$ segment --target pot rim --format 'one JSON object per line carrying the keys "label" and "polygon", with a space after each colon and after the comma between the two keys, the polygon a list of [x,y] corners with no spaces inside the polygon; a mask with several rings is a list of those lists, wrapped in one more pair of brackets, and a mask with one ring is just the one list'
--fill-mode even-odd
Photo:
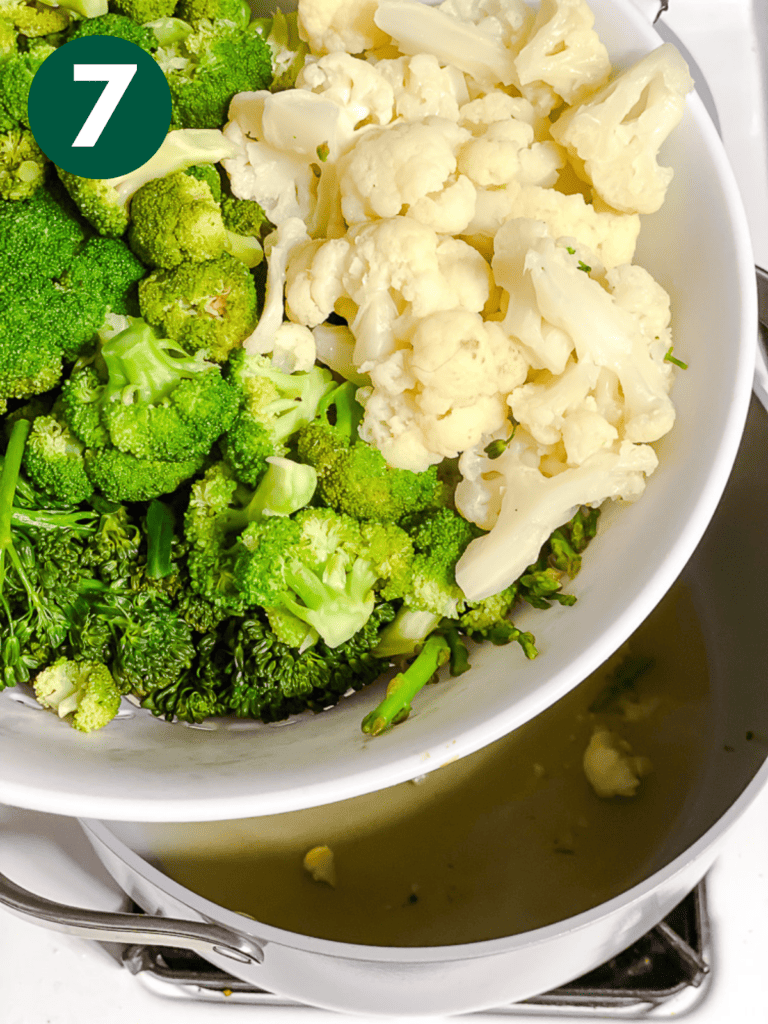
{"label": "pot rim", "polygon": [[377,946],[343,942],[304,935],[260,922],[223,907],[179,884],[143,858],[111,831],[110,822],[93,819],[77,819],[87,836],[120,860],[129,871],[136,873],[181,904],[193,914],[226,926],[234,932],[256,939],[263,945],[271,943],[323,956],[361,961],[410,963],[450,961],[496,956],[516,948],[539,945],[576,933],[636,904],[664,882],[669,882],[723,838],[768,783],[768,754],[751,780],[730,807],[689,847],[667,864],[624,892],[577,915],[529,931],[494,939],[442,946],[412,947]]}

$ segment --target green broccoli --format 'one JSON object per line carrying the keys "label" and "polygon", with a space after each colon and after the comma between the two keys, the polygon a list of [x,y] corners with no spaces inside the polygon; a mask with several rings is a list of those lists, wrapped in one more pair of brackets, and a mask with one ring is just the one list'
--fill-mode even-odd
{"label": "green broccoli", "polygon": [[193,24],[202,21],[226,21],[243,30],[248,25],[251,15],[251,9],[246,0],[179,0],[174,13],[181,19]]}
{"label": "green broccoli", "polygon": [[363,719],[361,728],[364,733],[376,736],[406,719],[411,711],[411,702],[418,692],[433,679],[441,666],[448,662],[451,655],[450,645],[445,637],[439,634],[433,634],[426,641],[420,653],[405,671],[398,674],[389,682],[384,700]]}
{"label": "green broccoli", "polygon": [[304,509],[291,518],[272,517],[249,524],[238,539],[241,550],[234,565],[234,586],[242,595],[246,606],[283,609],[312,628],[332,649],[346,642],[365,625],[377,602],[375,585],[385,579],[389,566],[386,562],[375,563],[374,556],[382,550],[354,519],[326,509]]}
{"label": "green broccoli", "polygon": [[[129,206],[132,196],[143,186],[149,182],[194,165],[217,162],[236,153],[236,148],[219,131],[190,129],[170,131],[155,154],[147,162],[131,172],[109,179],[93,179],[76,176],[57,167],[59,177],[83,216],[100,234],[119,239],[126,231],[129,224]],[[2,119],[0,108],[0,128]]]}
{"label": "green broccoli", "polygon": [[0,199],[13,201],[26,199],[33,195],[43,184],[47,159],[36,143],[29,129],[19,127],[0,132]]}
{"label": "green broccoli", "polygon": [[273,77],[270,90],[274,92],[294,88],[297,77],[304,65],[309,49],[307,43],[299,38],[297,11],[285,13],[277,9],[272,18],[257,18],[253,23],[254,28],[266,39],[272,55]]}
{"label": "green broccoli", "polygon": [[[73,432],[88,446],[97,446],[104,438],[100,426],[114,447],[141,460],[183,463],[206,456],[215,440],[227,429],[236,414],[238,400],[234,389],[224,380],[215,364],[179,353],[174,344],[161,336],[143,320],[130,318],[130,326],[112,337],[101,346],[99,355],[106,369],[106,379],[86,407],[67,421]],[[75,405],[75,392],[85,399],[94,382],[93,370],[83,369],[73,374],[73,383],[63,389],[63,409],[66,417]]]}
{"label": "green broccoli", "polygon": [[132,692],[141,699],[149,694],[153,689],[177,682],[193,663],[195,648],[191,627],[162,601],[140,601],[130,608],[125,618],[115,617],[113,624],[120,632],[112,669],[116,684],[122,693]]}
{"label": "green broccoli", "polygon": [[28,108],[28,100],[31,84],[35,74],[45,59],[56,48],[41,42],[25,51],[14,54],[0,61],[0,131],[4,132],[22,126],[29,129]]}
{"label": "green broccoli", "polygon": [[183,172],[177,172],[144,184],[134,195],[131,204],[131,221],[127,238],[132,249],[145,263],[170,270],[187,260],[197,262],[214,259],[224,251],[226,236],[219,206],[216,202],[207,183]]}
{"label": "green broccoli", "polygon": [[268,88],[272,78],[271,50],[258,33],[250,28],[240,28],[227,21],[202,20],[194,25],[192,32],[185,38],[171,45],[159,48],[154,56],[169,82],[173,103],[173,123],[182,127],[201,128],[218,128],[226,122],[230,101],[236,93]]}
{"label": "green broccoli", "polygon": [[33,421],[24,452],[23,467],[34,486],[50,497],[65,504],[75,505],[89,498],[93,491],[93,485],[86,474],[83,453],[83,445],[55,415],[39,416]]}
{"label": "green broccoli", "polygon": [[140,47],[148,53],[154,52],[159,44],[158,38],[153,31],[123,14],[115,13],[108,13],[97,17],[87,18],[78,22],[68,35],[68,41],[95,35],[99,35],[122,39]]}
{"label": "green broccoli", "polygon": [[4,17],[0,13],[0,60],[15,55],[18,51],[18,37],[16,29],[13,22]]}
{"label": "green broccoli", "polygon": [[66,658],[59,658],[35,677],[33,686],[36,698],[42,706],[56,711],[60,718],[71,715],[71,725],[82,732],[90,732],[103,727],[115,717],[120,708],[120,694],[108,667],[100,662],[85,660],[74,661]]}
{"label": "green broccoli", "polygon": [[201,470],[205,462],[205,455],[191,456],[185,459],[173,461],[154,459],[142,459],[113,448],[103,448],[96,450],[87,449],[85,453],[85,468],[91,482],[109,500],[119,502],[144,501],[174,492],[180,485]]}
{"label": "green broccoli", "polygon": [[251,269],[257,266],[263,261],[264,255],[261,238],[268,225],[263,209],[256,201],[239,199],[232,196],[224,196],[221,200],[221,212],[226,234],[225,246],[228,252]]}
{"label": "green broccoli", "polygon": [[[314,466],[318,473],[320,498],[330,507],[361,520],[398,522],[408,515],[437,507],[445,503],[443,485],[438,479],[436,467],[421,473],[389,467],[380,451],[357,437],[357,427],[362,417],[362,409],[355,399],[356,385],[347,383],[337,388],[321,405],[316,419],[301,430],[297,440],[298,457]],[[331,424],[328,417],[329,408],[335,408],[335,423]]]}
{"label": "green broccoli", "polygon": [[310,371],[288,374],[274,366],[268,356],[247,353],[243,348],[231,353],[226,369],[228,378],[240,396],[242,413],[252,418],[266,427],[276,448],[285,444],[300,430],[314,419],[322,399],[336,387],[331,371],[315,365]]}
{"label": "green broccoli", "polygon": [[69,26],[70,16],[65,6],[49,6],[22,0],[0,0],[0,18],[12,24],[16,32],[21,35],[30,38],[52,35],[62,32]]}
{"label": "green broccoli", "polygon": [[225,462],[230,467],[236,478],[242,484],[252,488],[256,487],[265,473],[268,458],[286,452],[285,446],[275,444],[267,426],[249,414],[246,410],[241,410],[220,442]]}
{"label": "green broccoli", "polygon": [[213,197],[217,202],[221,202],[223,193],[221,175],[218,166],[214,164],[200,164],[185,168],[184,173],[208,184],[211,190]]}
{"label": "green broccoli", "polygon": [[416,517],[413,523],[407,525],[416,552],[411,568],[411,578],[404,602],[411,608],[451,618],[455,618],[464,607],[465,599],[455,580],[455,566],[467,546],[479,533],[476,527],[448,508],[444,508]]}
{"label": "green broccoli", "polygon": [[139,301],[142,317],[183,346],[187,352],[200,354],[217,362],[224,362],[228,356],[254,329],[258,320],[257,293],[252,275],[241,262],[224,253],[215,259],[197,263],[183,262],[171,270],[156,270],[143,280],[139,287]]}
{"label": "green broccoli", "polygon": [[155,20],[169,17],[173,14],[176,4],[176,0],[111,0],[110,6],[118,13],[125,16],[142,25]]}

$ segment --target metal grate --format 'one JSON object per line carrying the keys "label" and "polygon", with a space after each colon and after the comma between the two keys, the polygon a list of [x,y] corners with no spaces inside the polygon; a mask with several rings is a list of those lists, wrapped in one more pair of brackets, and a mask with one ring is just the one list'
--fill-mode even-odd
{"label": "metal grate", "polygon": [[[606,963],[558,989],[507,1007],[499,1007],[494,1014],[561,1013],[604,1011],[604,1015],[637,1016],[639,1012],[663,1006],[686,992],[696,999],[709,971],[710,947],[705,888],[703,881],[658,925],[628,948]],[[200,1000],[227,1000],[265,1005],[298,1005],[222,972],[193,952],[164,947],[130,946],[123,950],[122,959],[125,966],[159,995]]]}

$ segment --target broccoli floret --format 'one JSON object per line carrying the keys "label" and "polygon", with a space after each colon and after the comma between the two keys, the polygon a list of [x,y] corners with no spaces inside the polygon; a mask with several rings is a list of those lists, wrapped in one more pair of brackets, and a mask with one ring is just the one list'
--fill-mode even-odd
{"label": "broccoli floret", "polygon": [[200,21],[212,20],[217,22],[226,21],[241,29],[245,28],[250,21],[251,11],[249,4],[244,0],[179,0],[175,10],[176,15],[181,19],[193,24]]}
{"label": "broccoli floret", "polygon": [[60,718],[71,715],[70,724],[79,731],[90,732],[103,727],[114,718],[120,708],[120,695],[108,667],[100,662],[85,660],[76,661],[60,658],[34,678],[35,697],[42,706],[56,711]]}
{"label": "broccoli floret", "polygon": [[272,53],[273,75],[270,91],[275,92],[293,88],[299,73],[303,67],[309,50],[307,43],[299,38],[297,11],[285,13],[277,9],[272,18],[258,18],[253,23],[254,28],[266,39]]}
{"label": "broccoli floret", "polygon": [[405,602],[412,608],[451,618],[455,618],[464,607],[465,599],[455,580],[455,566],[467,546],[478,534],[477,528],[451,509],[444,508],[417,517],[414,522],[407,525],[416,553],[413,561],[410,585],[405,596]]}
{"label": "broccoli floret", "polygon": [[18,53],[18,37],[16,29],[13,22],[2,16],[0,11],[0,60]]}
{"label": "broccoli floret", "polygon": [[103,382],[96,369],[89,365],[75,370],[63,384],[60,399],[64,419],[75,436],[88,448],[102,448],[109,445],[110,441],[106,427],[102,423],[100,402],[103,392]]}
{"label": "broccoli floret", "polygon": [[161,336],[142,319],[130,319],[130,326],[102,344],[100,355],[106,369],[106,380],[92,401],[87,391],[94,383],[93,373],[76,373],[71,386],[63,388],[63,406],[66,416],[74,409],[76,391],[86,402],[87,409],[79,409],[68,423],[85,444],[96,445],[104,439],[98,427],[103,427],[113,446],[142,460],[186,462],[206,455],[217,437],[227,429],[237,412],[237,395],[214,364],[179,353],[174,344]]}
{"label": "broccoli floret", "polygon": [[376,604],[375,586],[385,575],[387,567],[372,560],[372,545],[355,520],[326,509],[304,509],[291,518],[271,517],[248,525],[240,537],[241,551],[234,566],[234,582],[247,606],[284,609],[316,631],[329,647],[334,648],[347,641],[365,625]]}
{"label": "broccoli floret", "polygon": [[46,57],[54,51],[55,47],[41,43],[33,48],[11,55],[0,62],[0,131],[6,131],[21,126],[29,128],[28,109],[29,92],[34,76]]}
{"label": "broccoli floret", "polygon": [[142,25],[157,19],[169,17],[173,14],[176,4],[176,0],[111,0],[111,7],[117,12]]}
{"label": "broccoli floret", "polygon": [[221,176],[218,167],[214,164],[201,164],[189,167],[185,169],[184,173],[208,184],[211,190],[212,195],[217,202],[221,202],[222,198],[222,185]]}
{"label": "broccoli floret", "polygon": [[301,652],[282,642],[256,614],[232,623],[224,634],[228,655],[223,678],[230,680],[225,696],[229,709],[239,716],[273,722],[307,710],[319,712],[338,703],[349,689],[359,690],[375,680],[387,668],[387,661],[379,659],[371,653],[377,642],[380,628],[393,617],[392,606],[386,603],[377,606],[363,628],[348,641],[334,648],[319,640],[315,646]]}
{"label": "broccoli floret", "polygon": [[276,447],[286,444],[299,430],[313,420],[323,398],[336,387],[331,371],[317,365],[307,372],[286,373],[275,367],[267,356],[247,354],[242,348],[232,352],[227,365],[227,376],[241,397],[241,414],[249,416],[266,427]]}
{"label": "broccoli floret", "polygon": [[179,130],[169,132],[155,154],[144,164],[129,173],[108,179],[93,179],[80,177],[57,168],[59,177],[83,216],[100,234],[116,238],[124,234],[129,224],[129,204],[133,195],[144,185],[151,181],[182,170],[193,165],[216,162],[235,155],[235,148],[219,131],[205,130]]}
{"label": "broccoli floret", "polygon": [[238,481],[246,486],[255,488],[262,478],[266,470],[268,458],[285,452],[284,446],[276,446],[267,427],[245,411],[240,411],[221,441],[221,446],[224,459]]}
{"label": "broccoli floret", "polygon": [[0,0],[0,18],[10,23],[20,35],[32,38],[60,33],[68,27],[70,19],[69,13],[64,6],[56,7],[43,6],[37,3],[29,3],[25,0]]}
{"label": "broccoli floret", "polygon": [[116,683],[122,693],[132,692],[142,699],[156,688],[175,684],[191,666],[195,655],[195,646],[190,626],[163,602],[147,602],[134,605],[123,623],[117,618],[115,623],[121,630],[113,665],[113,672]]}
{"label": "broccoli floret", "polygon": [[0,198],[13,201],[27,199],[33,195],[43,184],[47,159],[36,143],[29,129],[19,127],[0,133]]}
{"label": "broccoli floret", "polygon": [[[444,505],[444,488],[437,475],[436,466],[422,473],[389,467],[379,450],[357,438],[357,427],[362,417],[362,409],[354,398],[356,387],[348,383],[341,386],[321,404],[318,417],[301,431],[297,440],[299,457],[315,467],[318,473],[320,498],[330,507],[361,520],[372,520],[382,522],[398,522],[408,515]],[[332,407],[335,412],[335,421],[332,425],[327,415]]]}
{"label": "broccoli floret", "polygon": [[242,29],[226,21],[201,20],[186,38],[172,45],[159,48],[155,56],[168,81],[173,101],[173,123],[184,127],[201,128],[218,128],[226,122],[229,104],[236,93],[268,88],[272,78],[271,50],[258,33],[249,28]]}
{"label": "broccoli floret", "polygon": [[264,212],[258,203],[229,196],[224,196],[221,201],[221,212],[226,234],[226,248],[229,253],[250,268],[257,266],[262,262],[264,255],[260,239],[264,230],[269,225]]}
{"label": "broccoli floret", "polygon": [[198,352],[217,362],[224,362],[232,351],[252,332],[258,320],[257,293],[252,275],[241,262],[224,253],[215,259],[197,263],[183,262],[172,270],[156,270],[143,280],[139,287],[139,302],[143,317],[191,353]]}
{"label": "broccoli floret", "polygon": [[144,501],[174,492],[180,485],[201,470],[205,462],[205,455],[192,456],[184,460],[174,461],[141,459],[114,448],[104,448],[97,450],[85,450],[85,469],[94,486],[109,500],[119,502]]}
{"label": "broccoli floret", "polygon": [[64,424],[52,415],[37,417],[34,421],[25,446],[23,465],[33,484],[51,498],[66,504],[75,505],[87,499],[93,493],[93,486],[86,473],[83,455],[83,446]]}
{"label": "broccoli floret", "polygon": [[158,38],[152,30],[135,21],[131,18],[119,13],[108,13],[97,17],[89,18],[79,21],[69,35],[70,40],[97,35],[119,38],[136,45],[148,53],[154,52],[158,46]]}
{"label": "broccoli floret", "polygon": [[171,270],[187,260],[197,262],[214,259],[222,253],[227,239],[219,208],[207,183],[182,172],[177,172],[148,182],[137,191],[131,202],[131,221],[128,237],[132,249],[145,263]]}

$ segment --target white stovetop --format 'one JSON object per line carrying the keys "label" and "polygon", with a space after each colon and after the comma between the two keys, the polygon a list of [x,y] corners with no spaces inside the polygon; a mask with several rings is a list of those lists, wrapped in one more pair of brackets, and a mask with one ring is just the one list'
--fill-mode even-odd
{"label": "white stovetop", "polygon": [[[145,988],[99,946],[26,923],[0,908],[0,1024],[241,1024],[258,1016],[262,1024],[328,1024],[331,1015],[313,1009],[202,1003],[162,999]],[[768,55],[768,0],[671,0],[662,23],[683,42],[695,76],[697,63],[714,96],[719,126],[740,186],[752,228],[756,262],[768,269],[768,169],[766,79],[763,61]],[[766,789],[733,830],[708,878],[708,902],[713,932],[713,978],[702,1001],[686,1016],[694,1024],[767,1024],[768,1015],[768,793]],[[121,897],[73,821],[0,806],[0,869],[18,883],[46,897],[79,906],[110,910],[121,909]],[[535,1015],[539,1024],[561,1024],[563,1017]],[[586,1024],[598,1018],[578,1016]]]}

